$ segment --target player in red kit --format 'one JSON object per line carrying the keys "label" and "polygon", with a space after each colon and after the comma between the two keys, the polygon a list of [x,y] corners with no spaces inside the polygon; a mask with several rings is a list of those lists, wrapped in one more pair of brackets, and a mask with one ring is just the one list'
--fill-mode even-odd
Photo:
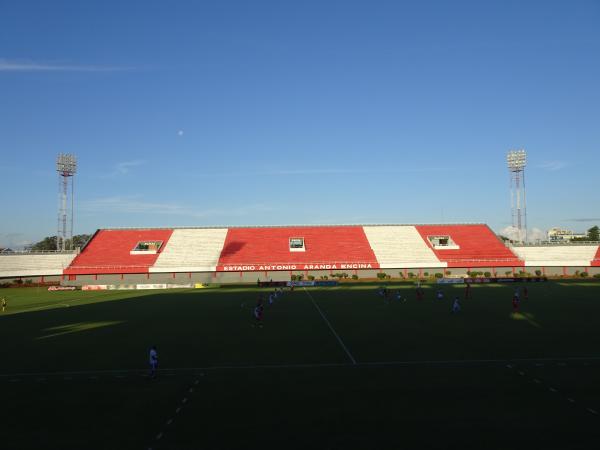
{"label": "player in red kit", "polygon": [[512,302],[513,310],[513,314],[515,314],[519,312],[520,300],[519,296],[514,294]]}

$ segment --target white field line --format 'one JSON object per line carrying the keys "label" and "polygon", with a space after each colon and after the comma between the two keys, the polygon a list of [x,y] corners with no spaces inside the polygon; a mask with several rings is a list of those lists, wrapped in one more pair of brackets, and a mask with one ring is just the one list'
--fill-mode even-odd
{"label": "white field line", "polygon": [[[199,367],[178,367],[156,370],[160,373],[164,372],[168,373],[198,371],[225,370],[246,370],[279,369],[332,368],[352,367],[357,366],[362,367],[385,366],[431,366],[454,365],[461,366],[489,364],[494,365],[504,365],[512,363],[534,363],[538,361],[565,361],[570,362],[593,361],[600,361],[600,357],[568,357],[564,358],[530,358],[508,359],[469,359],[435,360],[380,361],[349,363],[308,363],[286,364],[261,364],[219,365]],[[59,372],[21,372],[0,374],[0,378],[30,376],[58,376],[97,375],[131,374],[142,375],[147,374],[148,369],[109,369],[104,370],[65,371]]]}
{"label": "white field line", "polygon": [[[94,297],[86,298],[83,297],[74,299],[69,299],[62,303],[54,303],[43,306],[20,309],[16,311],[7,311],[7,315],[12,315],[30,312],[33,312],[46,309],[58,309],[58,307],[85,306],[100,303],[104,301],[114,301],[118,299],[106,299],[104,298],[114,296],[117,291],[113,291],[106,294],[101,294]],[[92,302],[84,303],[73,305],[73,303],[79,302],[83,302],[90,299],[93,300],[100,299],[100,302]],[[138,295],[128,296],[123,298],[123,300],[127,300],[133,298],[137,298],[142,295]],[[157,290],[155,293],[159,293]],[[150,293],[147,294],[151,295]]]}
{"label": "white field line", "polygon": [[54,304],[48,305],[23,309],[9,313],[9,315],[13,315],[23,313],[37,311],[50,308],[53,309],[58,309],[58,307],[69,307],[72,305],[65,303],[56,303]]}
{"label": "white field line", "polygon": [[[164,435],[164,430],[161,430],[155,438],[156,441],[160,440]],[[173,422],[175,418],[169,418],[166,422],[166,427],[170,426]],[[188,397],[184,397],[181,402],[181,405],[185,405],[188,401]],[[181,411],[182,406],[180,406],[175,410],[176,415],[177,414]],[[194,381],[194,385],[197,385],[199,382],[198,378]],[[193,392],[193,388],[191,387],[190,386],[189,391],[191,393]],[[151,446],[149,449],[151,450]]]}
{"label": "white field line", "polygon": [[321,309],[315,301],[313,297],[308,290],[304,286],[304,289],[313,304],[329,328],[338,341],[340,345],[345,352],[349,358],[353,365],[356,365],[357,363],[355,359],[346,346],[327,318]]}

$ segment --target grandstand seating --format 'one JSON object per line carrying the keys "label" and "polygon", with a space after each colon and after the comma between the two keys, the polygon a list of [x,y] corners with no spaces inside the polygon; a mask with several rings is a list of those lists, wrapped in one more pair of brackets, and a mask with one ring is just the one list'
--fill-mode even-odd
{"label": "grandstand seating", "polygon": [[214,229],[175,229],[170,238],[167,246],[163,248],[154,265],[150,268],[150,272],[192,272],[215,271],[225,240],[227,233],[227,228],[216,228]]}
{"label": "grandstand seating", "polygon": [[590,266],[598,250],[598,246],[584,245],[553,245],[549,246],[516,246],[511,249],[525,261],[525,266],[575,266],[586,267]]}
{"label": "grandstand seating", "polygon": [[160,254],[130,254],[138,242],[152,240],[163,241],[161,251],[165,248],[172,233],[171,229],[152,229],[116,230],[106,229],[99,230],[84,249],[64,272],[66,274],[92,274],[115,273],[146,273],[155,262]]}
{"label": "grandstand seating", "polygon": [[[106,229],[98,231],[78,256],[71,261],[72,255],[28,255],[29,261],[17,264],[10,263],[18,260],[16,255],[0,256],[0,277],[18,272],[18,276],[26,276],[60,274],[63,267],[66,275],[87,274],[185,272],[307,270],[325,270],[439,268],[445,267],[466,268],[514,267],[531,266],[600,266],[600,249],[589,245],[524,246],[507,248],[485,224],[469,225],[416,225],[255,227],[237,228],[136,229]],[[145,250],[131,253],[140,241],[163,241],[162,246],[155,255]],[[300,239],[290,249],[290,238]],[[442,246],[445,236],[449,237],[447,248]],[[435,244],[429,240],[436,236]]]}
{"label": "grandstand seating", "polygon": [[[236,270],[235,267],[251,266],[255,268],[245,270],[285,270],[291,265],[298,265],[297,269],[289,270],[312,270],[322,268],[341,269],[364,268],[379,268],[377,260],[361,226],[323,226],[315,227],[232,228],[228,232],[218,265],[218,270]],[[305,251],[297,252],[290,252],[289,238],[304,238],[305,246]],[[366,267],[358,266],[359,263]]]}
{"label": "grandstand seating", "polygon": [[[471,225],[419,225],[415,227],[425,242],[433,251],[440,260],[448,263],[448,267],[464,267],[468,268],[501,266],[512,267],[523,266],[523,262],[504,245],[487,225],[481,224]],[[428,236],[448,235],[459,248],[455,249],[446,249],[434,248],[428,238]]]}
{"label": "grandstand seating", "polygon": [[596,267],[600,267],[600,246],[598,246],[595,256],[591,263],[592,266]]}
{"label": "grandstand seating", "polygon": [[72,261],[76,255],[75,253],[56,253],[40,254],[32,253],[30,254],[6,254],[0,255],[0,277],[19,277],[40,276],[61,275],[63,271]]}
{"label": "grandstand seating", "polygon": [[438,259],[433,251],[423,240],[421,236],[414,226],[367,226],[363,227],[368,240],[376,256],[381,268],[424,268],[447,267],[447,263],[442,262]]}

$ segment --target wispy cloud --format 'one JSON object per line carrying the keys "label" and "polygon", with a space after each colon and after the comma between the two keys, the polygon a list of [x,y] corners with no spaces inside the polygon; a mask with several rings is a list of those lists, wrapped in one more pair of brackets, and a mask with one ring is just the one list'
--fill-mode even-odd
{"label": "wispy cloud", "polygon": [[[500,235],[507,237],[512,240],[516,241],[520,241],[525,238],[524,234],[515,227],[511,225],[500,230]],[[527,238],[528,242],[532,242],[541,241],[546,239],[546,233],[542,229],[535,227],[527,229]]]}
{"label": "wispy cloud", "polygon": [[24,233],[0,233],[0,247],[2,248],[21,249],[32,243],[32,241],[26,237]]}
{"label": "wispy cloud", "polygon": [[575,222],[600,222],[600,218],[569,218],[571,219],[566,219],[566,221]]}
{"label": "wispy cloud", "polygon": [[199,209],[186,205],[178,203],[167,203],[146,201],[141,196],[136,195],[132,196],[117,196],[101,198],[81,202],[80,210],[92,213],[118,213],[141,214],[174,215],[195,218],[227,217],[236,216],[243,216],[258,212],[267,212],[272,210],[270,207],[262,204],[252,204],[227,208],[219,208]]}
{"label": "wispy cloud", "polygon": [[107,178],[111,178],[130,174],[134,168],[142,166],[146,164],[146,161],[142,160],[132,160],[130,161],[124,161],[116,163],[109,171],[103,173],[99,173],[95,174],[96,177],[104,179]]}
{"label": "wispy cloud", "polygon": [[449,171],[454,169],[447,167],[423,167],[421,168],[372,168],[360,169],[338,168],[332,168],[314,169],[310,168],[292,169],[277,169],[255,170],[239,171],[200,173],[193,173],[197,177],[237,177],[276,176],[300,176],[323,175],[343,175],[390,174],[411,173],[440,172]]}
{"label": "wispy cloud", "polygon": [[145,161],[141,160],[133,160],[131,161],[126,161],[118,163],[115,167],[115,174],[124,175],[128,174],[131,170],[131,168],[141,166],[145,164]]}
{"label": "wispy cloud", "polygon": [[557,171],[562,169],[568,166],[569,164],[565,161],[557,160],[554,160],[550,161],[546,161],[543,163],[538,165],[537,167],[548,171]]}
{"label": "wispy cloud", "polygon": [[110,72],[130,70],[133,69],[131,67],[115,66],[80,65],[49,62],[43,62],[27,60],[10,60],[0,58],[0,72],[86,72]]}

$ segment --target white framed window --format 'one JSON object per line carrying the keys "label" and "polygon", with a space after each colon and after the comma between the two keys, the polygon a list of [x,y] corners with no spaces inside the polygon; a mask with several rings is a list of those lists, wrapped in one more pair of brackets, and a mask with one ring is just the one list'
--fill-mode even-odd
{"label": "white framed window", "polygon": [[293,237],[289,239],[289,248],[290,252],[303,252],[307,249],[305,249],[305,245],[304,238],[300,237]]}
{"label": "white framed window", "polygon": [[428,236],[428,239],[433,247],[437,249],[443,250],[450,249],[460,249],[460,247],[453,241],[449,235],[436,235],[434,236]]}
{"label": "white framed window", "polygon": [[139,241],[134,248],[130,252],[131,255],[142,254],[154,254],[158,253],[161,247],[162,247],[163,241],[157,240],[150,240],[146,241]]}

